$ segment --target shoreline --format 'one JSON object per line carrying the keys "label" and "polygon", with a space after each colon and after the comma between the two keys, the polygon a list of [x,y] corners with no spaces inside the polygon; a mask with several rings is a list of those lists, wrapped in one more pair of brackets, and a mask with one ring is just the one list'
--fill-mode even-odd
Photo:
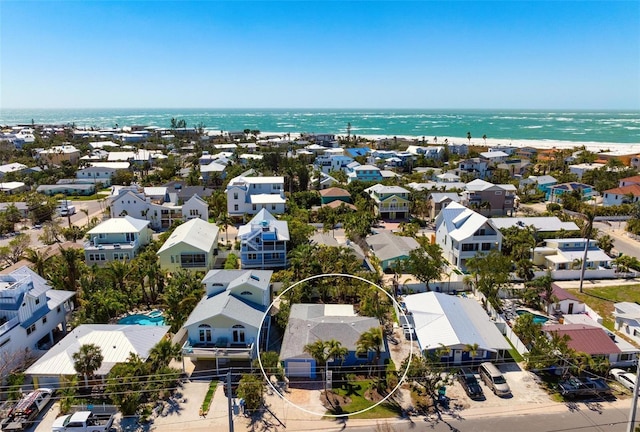
{"label": "shoreline", "polygon": [[[470,141],[465,137],[438,136],[437,144],[429,137],[423,145],[421,136],[401,135],[396,135],[395,138],[405,141],[417,141],[414,145],[435,146],[443,146],[446,138],[449,144],[455,144],[459,145],[464,144],[477,147],[513,147],[517,148],[530,147],[537,149],[577,149],[584,146],[586,150],[596,153],[611,152],[621,155],[640,155],[640,143],[625,143],[605,142],[583,141],[570,141],[538,139],[518,139],[514,140],[510,139],[488,138],[485,140],[480,137],[474,138],[473,136]],[[378,134],[374,135],[360,135],[354,134],[354,136],[376,141],[379,140],[393,140],[394,136]],[[261,132],[260,135],[282,135],[282,133],[274,132]],[[291,140],[300,138],[300,134],[291,134]],[[340,133],[335,136],[345,136]]]}

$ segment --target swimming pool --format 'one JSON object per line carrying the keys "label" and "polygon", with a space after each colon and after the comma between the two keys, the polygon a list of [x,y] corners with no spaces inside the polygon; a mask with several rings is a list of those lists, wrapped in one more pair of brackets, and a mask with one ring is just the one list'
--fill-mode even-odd
{"label": "swimming pool", "polygon": [[520,316],[530,314],[528,315],[533,315],[533,321],[534,323],[543,324],[545,323],[550,319],[546,317],[541,315],[536,314],[524,309],[518,309],[520,310],[516,310],[516,314]]}
{"label": "swimming pool", "polygon": [[148,314],[133,314],[118,320],[118,324],[134,324],[152,326],[161,326],[165,324],[164,318],[161,313],[153,313]]}

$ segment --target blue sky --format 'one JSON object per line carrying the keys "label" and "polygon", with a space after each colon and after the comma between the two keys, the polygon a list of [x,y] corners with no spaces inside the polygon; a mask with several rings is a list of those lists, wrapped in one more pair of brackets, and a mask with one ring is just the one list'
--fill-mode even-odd
{"label": "blue sky", "polygon": [[500,1],[326,2],[125,1],[0,1],[0,106],[6,108],[127,108],[132,107],[215,108],[423,108],[640,109],[640,1]]}

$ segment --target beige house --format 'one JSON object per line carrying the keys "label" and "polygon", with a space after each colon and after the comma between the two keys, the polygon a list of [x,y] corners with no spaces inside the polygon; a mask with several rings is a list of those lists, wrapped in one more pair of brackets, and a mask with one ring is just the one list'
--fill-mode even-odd
{"label": "beige house", "polygon": [[73,164],[78,163],[80,156],[80,152],[77,148],[72,145],[63,145],[61,146],[55,146],[49,149],[45,149],[38,152],[38,157],[48,163],[55,165],[60,165],[63,161],[67,161]]}
{"label": "beige house", "polygon": [[181,269],[193,271],[207,271],[212,269],[214,264],[218,244],[219,228],[215,225],[196,218],[188,221],[178,226],[157,252],[161,268],[170,272],[175,272]]}

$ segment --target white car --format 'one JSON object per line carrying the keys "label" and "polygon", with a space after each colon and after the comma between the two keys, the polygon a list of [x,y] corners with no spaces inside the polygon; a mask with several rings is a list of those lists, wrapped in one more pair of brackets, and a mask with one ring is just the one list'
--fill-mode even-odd
{"label": "white car", "polygon": [[610,375],[614,378],[627,389],[632,390],[635,388],[637,378],[635,374],[627,372],[621,369],[614,368],[610,370]]}

